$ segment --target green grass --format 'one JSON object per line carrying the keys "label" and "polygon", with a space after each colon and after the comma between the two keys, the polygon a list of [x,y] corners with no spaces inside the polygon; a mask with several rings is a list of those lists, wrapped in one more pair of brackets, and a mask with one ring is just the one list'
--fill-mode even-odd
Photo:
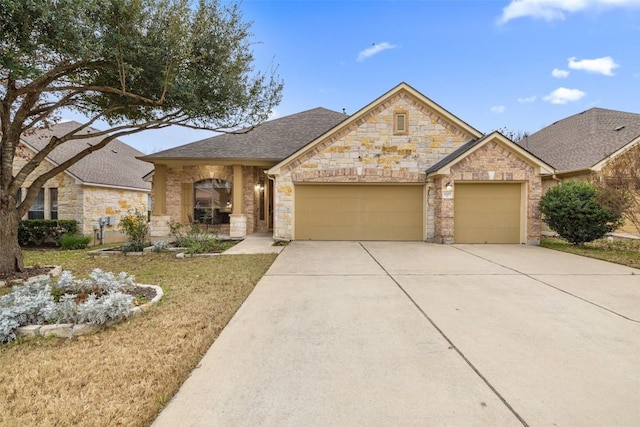
{"label": "green grass", "polygon": [[116,273],[124,271],[135,276],[138,283],[157,284],[166,292],[163,300],[145,313],[124,321],[94,335],[65,339],[38,339],[0,346],[0,425],[148,426],[188,376],[275,259],[276,255],[246,255],[177,259],[170,253],[150,253],[143,256],[129,257],[120,256],[89,258],[83,250],[70,251],[25,251],[25,264],[61,265],[79,278],[86,277],[92,269],[97,268]]}
{"label": "green grass", "polygon": [[542,238],[540,246],[552,249],[616,263],[635,268],[640,268],[640,240],[629,240],[625,239],[615,240],[611,240],[603,239],[581,245],[573,245],[563,240],[556,238]]}

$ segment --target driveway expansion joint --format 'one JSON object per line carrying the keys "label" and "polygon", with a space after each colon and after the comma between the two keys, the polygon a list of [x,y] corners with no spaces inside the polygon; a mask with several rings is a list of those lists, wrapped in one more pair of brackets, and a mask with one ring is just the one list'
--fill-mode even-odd
{"label": "driveway expansion joint", "polygon": [[524,427],[529,427],[529,425],[511,405],[507,401],[500,393],[463,353],[444,332],[430,317],[401,285],[375,257],[361,242],[358,242],[362,248],[379,266],[384,272],[404,294],[423,316],[436,330],[445,340],[450,345],[449,349],[453,349],[487,386]]}
{"label": "driveway expansion joint", "polygon": [[[601,309],[627,320],[636,323],[640,323],[640,321],[629,317],[590,300],[565,290],[559,287],[538,278],[541,276],[593,276],[593,274],[589,275],[579,274],[537,274],[534,276],[527,274],[516,269],[502,264],[474,253],[467,251],[462,248],[456,246],[452,246],[457,250],[476,257],[499,266],[503,268],[511,270],[518,274],[523,276],[556,290]],[[602,274],[603,277],[618,276],[626,276],[633,275],[633,273],[629,273],[627,274]]]}

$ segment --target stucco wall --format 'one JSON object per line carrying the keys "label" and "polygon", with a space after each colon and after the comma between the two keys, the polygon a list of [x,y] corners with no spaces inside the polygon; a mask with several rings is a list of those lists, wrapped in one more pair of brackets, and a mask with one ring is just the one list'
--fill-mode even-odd
{"label": "stucco wall", "polygon": [[[320,143],[284,167],[275,182],[274,237],[284,239],[294,239],[295,208],[294,203],[294,182],[379,183],[426,182],[426,169],[474,137],[445,120],[423,103],[407,93],[400,92],[377,106],[366,114]],[[407,135],[394,135],[393,128],[394,111],[405,110],[408,116],[409,131]]]}

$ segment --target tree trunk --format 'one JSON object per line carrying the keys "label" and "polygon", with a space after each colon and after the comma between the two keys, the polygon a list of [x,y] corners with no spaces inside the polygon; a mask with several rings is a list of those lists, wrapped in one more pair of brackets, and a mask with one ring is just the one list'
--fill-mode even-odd
{"label": "tree trunk", "polygon": [[7,205],[0,205],[0,274],[9,274],[15,272],[24,271],[23,256],[18,240],[18,230],[19,218],[15,209],[7,209]]}

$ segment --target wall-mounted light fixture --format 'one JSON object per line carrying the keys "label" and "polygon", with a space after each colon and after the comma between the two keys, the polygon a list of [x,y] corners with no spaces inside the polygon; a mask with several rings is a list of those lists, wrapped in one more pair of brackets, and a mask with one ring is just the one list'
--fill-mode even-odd
{"label": "wall-mounted light fixture", "polygon": [[445,186],[446,191],[452,191],[452,185],[450,181],[448,181]]}

